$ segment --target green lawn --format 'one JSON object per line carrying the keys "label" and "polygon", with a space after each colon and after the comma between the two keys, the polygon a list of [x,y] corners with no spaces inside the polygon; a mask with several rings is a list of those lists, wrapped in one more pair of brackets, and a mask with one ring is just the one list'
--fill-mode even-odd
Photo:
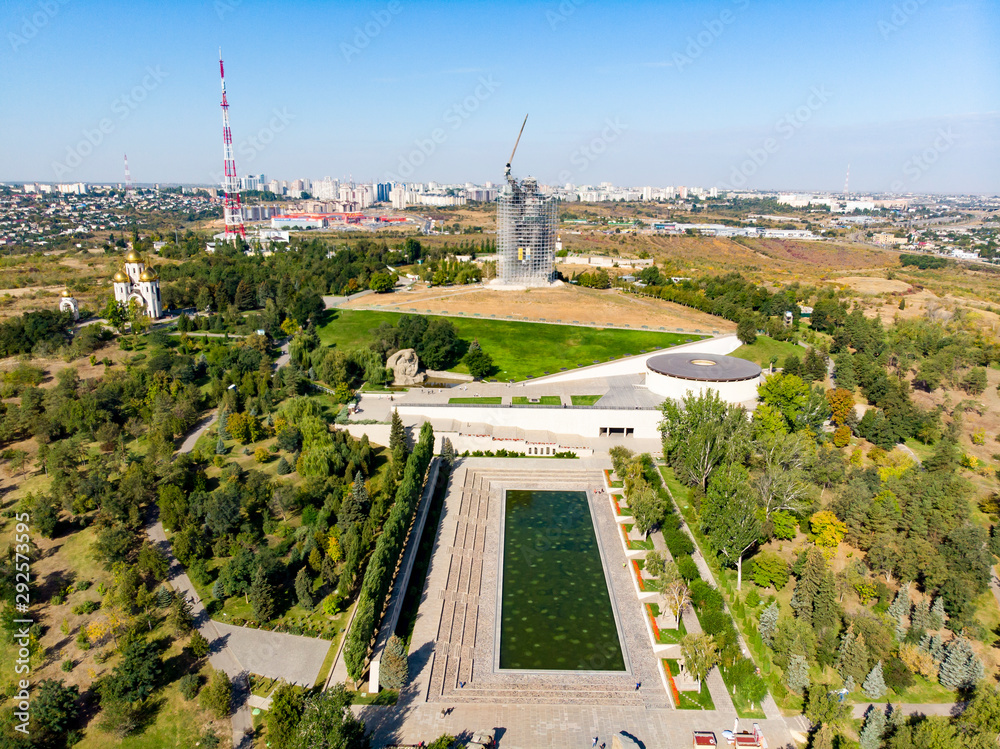
{"label": "green lawn", "polygon": [[[702,681],[700,687],[700,692],[690,691],[678,691],[680,702],[677,709],[688,710],[716,710],[708,688],[707,681]],[[675,659],[664,659],[665,663],[669,666],[671,674],[679,674],[679,669],[678,661]]]}
{"label": "green lawn", "polygon": [[759,704],[755,705],[752,710],[750,705],[739,690],[734,691],[732,683],[728,676],[727,670],[720,665],[719,668],[723,678],[727,690],[730,694],[737,712],[738,717],[749,719],[761,719],[765,718],[765,714]]}
{"label": "green lawn", "polygon": [[573,406],[591,406],[596,404],[598,400],[604,396],[601,395],[571,395],[571,402]]}
{"label": "green lawn", "polygon": [[793,353],[801,358],[806,353],[805,349],[795,344],[783,341],[777,341],[766,336],[758,336],[756,342],[751,345],[743,345],[731,354],[732,356],[755,362],[763,367],[768,367],[772,356],[778,356],[777,366],[781,366],[785,358]]}
{"label": "green lawn", "polygon": [[502,401],[501,396],[487,397],[460,397],[450,398],[448,402],[450,404],[463,404],[486,405],[500,405]]}
{"label": "green lawn", "polygon": [[[591,328],[575,326],[502,320],[466,318],[447,318],[454,324],[461,338],[467,341],[478,340],[482,347],[493,359],[497,368],[495,378],[502,380],[520,380],[600,362],[661,348],[668,348],[690,340],[700,340],[703,336],[661,332]],[[321,344],[345,347],[369,344],[372,330],[384,322],[395,324],[404,313],[349,310],[336,310],[319,329]],[[459,363],[453,371],[466,372],[465,366]]]}
{"label": "green lawn", "polygon": [[514,396],[512,399],[512,403],[516,405],[538,405],[559,406],[562,402],[560,396],[541,396],[537,398],[537,402],[531,402],[527,396]]}

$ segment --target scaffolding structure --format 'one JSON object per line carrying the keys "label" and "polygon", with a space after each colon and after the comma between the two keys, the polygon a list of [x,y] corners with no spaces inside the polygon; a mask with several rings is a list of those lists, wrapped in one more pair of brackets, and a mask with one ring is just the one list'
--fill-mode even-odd
{"label": "scaffolding structure", "polygon": [[554,280],[554,269],[557,222],[557,205],[555,199],[539,192],[536,180],[530,177],[519,181],[510,176],[508,171],[507,183],[498,196],[497,229],[498,241],[497,245],[498,257],[497,279],[501,285],[520,287],[548,285]]}

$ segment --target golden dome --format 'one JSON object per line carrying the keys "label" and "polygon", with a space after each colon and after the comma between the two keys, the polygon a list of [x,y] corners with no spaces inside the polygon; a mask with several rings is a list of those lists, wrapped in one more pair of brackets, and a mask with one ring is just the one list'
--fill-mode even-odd
{"label": "golden dome", "polygon": [[128,282],[128,278],[125,273],[121,270],[116,272],[112,280],[117,283],[123,283]]}
{"label": "golden dome", "polygon": [[72,293],[67,289],[64,289],[61,293],[61,297],[67,298],[72,297]]}
{"label": "golden dome", "polygon": [[152,281],[157,279],[158,277],[155,271],[150,268],[145,268],[140,275],[140,281],[147,282]]}
{"label": "golden dome", "polygon": [[128,263],[138,263],[142,262],[142,259],[138,252],[134,250],[129,250],[125,257],[125,261]]}

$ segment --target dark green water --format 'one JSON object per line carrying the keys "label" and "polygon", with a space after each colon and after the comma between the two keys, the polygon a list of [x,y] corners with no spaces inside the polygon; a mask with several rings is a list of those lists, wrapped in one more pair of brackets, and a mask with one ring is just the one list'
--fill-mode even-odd
{"label": "dark green water", "polygon": [[516,490],[506,492],[500,646],[500,667],[507,669],[623,671],[624,662],[592,520],[585,492]]}

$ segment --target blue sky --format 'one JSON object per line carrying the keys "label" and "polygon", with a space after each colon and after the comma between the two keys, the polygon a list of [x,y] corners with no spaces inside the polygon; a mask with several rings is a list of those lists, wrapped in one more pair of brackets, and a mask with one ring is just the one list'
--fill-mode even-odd
{"label": "blue sky", "polygon": [[285,177],[466,181],[499,180],[524,113],[531,113],[514,164],[515,173],[555,182],[841,190],[849,163],[851,191],[1000,193],[1000,6],[995,2],[766,2],[762,1],[597,3],[590,0],[485,2],[270,3],[242,0],[167,3],[39,0],[0,4],[0,180],[121,181],[124,151],[135,181],[207,183],[218,179],[222,156],[217,49],[223,47],[238,172]]}

